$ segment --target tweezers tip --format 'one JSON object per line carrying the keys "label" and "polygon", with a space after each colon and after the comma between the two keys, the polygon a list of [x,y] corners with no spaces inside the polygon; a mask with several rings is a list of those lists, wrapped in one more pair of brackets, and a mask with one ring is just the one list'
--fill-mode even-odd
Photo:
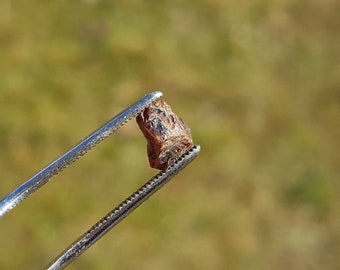
{"label": "tweezers tip", "polygon": [[199,145],[195,145],[185,154],[191,154],[195,156],[196,156],[200,153],[201,149],[201,146]]}
{"label": "tweezers tip", "polygon": [[155,91],[149,94],[149,95],[153,96],[152,97],[157,99],[163,96],[163,93],[160,91]]}
{"label": "tweezers tip", "polygon": [[176,162],[176,163],[161,172],[166,172],[164,173],[170,172],[179,168],[180,168],[179,170],[183,169],[185,167],[199,155],[201,149],[200,145],[194,145],[194,146],[179,158]]}

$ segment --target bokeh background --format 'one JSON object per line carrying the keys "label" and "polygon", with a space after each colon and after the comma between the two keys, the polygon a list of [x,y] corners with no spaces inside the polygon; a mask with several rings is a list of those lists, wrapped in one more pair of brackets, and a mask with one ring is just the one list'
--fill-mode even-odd
{"label": "bokeh background", "polygon": [[[215,0],[181,1],[117,1],[98,0],[22,1],[1,0],[0,9],[0,198],[4,196],[120,111],[150,92],[161,89],[164,98],[191,128],[195,142],[203,147],[200,156],[178,176],[71,265],[68,269],[306,269],[340,269],[340,203],[339,194],[340,156],[339,151],[340,127],[339,2],[335,0],[294,1],[290,0],[229,1]],[[0,220],[0,269],[41,269],[68,245],[138,187],[157,172],[148,166],[145,141],[135,122],[132,121]]]}

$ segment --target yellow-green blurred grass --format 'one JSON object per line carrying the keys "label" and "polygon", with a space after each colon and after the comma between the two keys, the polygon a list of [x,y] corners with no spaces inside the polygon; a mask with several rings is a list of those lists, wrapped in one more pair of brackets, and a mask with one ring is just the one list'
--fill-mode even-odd
{"label": "yellow-green blurred grass", "polygon": [[[339,89],[340,85],[338,3],[330,0],[298,1],[150,1],[146,3],[131,1],[115,4],[110,1],[61,1],[53,2],[4,0],[0,4],[0,166],[1,175],[0,194],[1,198],[111,117],[150,91],[161,89],[167,101],[191,128],[196,143],[202,145],[202,152],[198,159],[163,189],[71,265],[71,269],[339,269],[340,247],[339,154]],[[130,193],[157,172],[148,168],[145,141],[136,124],[132,122],[45,186],[0,221],[0,269],[39,269]]]}

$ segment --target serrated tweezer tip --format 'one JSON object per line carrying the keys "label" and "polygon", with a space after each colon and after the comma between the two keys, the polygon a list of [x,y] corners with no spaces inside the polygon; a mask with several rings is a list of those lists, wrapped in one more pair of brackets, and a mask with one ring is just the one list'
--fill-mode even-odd
{"label": "serrated tweezer tip", "polygon": [[60,254],[56,259],[51,262],[47,269],[50,270],[58,270],[64,268],[73,261],[120,222],[158,190],[196,158],[200,152],[200,146],[196,145],[190,150],[178,159],[177,162],[165,170],[160,172],[136,191],[100,220],[85,233]]}

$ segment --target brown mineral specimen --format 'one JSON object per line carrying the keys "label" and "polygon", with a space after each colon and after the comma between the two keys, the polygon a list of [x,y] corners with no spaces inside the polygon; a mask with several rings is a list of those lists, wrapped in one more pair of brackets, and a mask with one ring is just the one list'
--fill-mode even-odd
{"label": "brown mineral specimen", "polygon": [[137,116],[137,122],[140,128],[147,140],[147,150],[150,166],[158,169],[163,170],[175,163],[176,159],[177,159],[184,154],[194,146],[192,139],[191,132],[187,125],[182,120],[182,119],[172,112],[170,106],[163,101],[158,101],[144,110],[142,113]]}

